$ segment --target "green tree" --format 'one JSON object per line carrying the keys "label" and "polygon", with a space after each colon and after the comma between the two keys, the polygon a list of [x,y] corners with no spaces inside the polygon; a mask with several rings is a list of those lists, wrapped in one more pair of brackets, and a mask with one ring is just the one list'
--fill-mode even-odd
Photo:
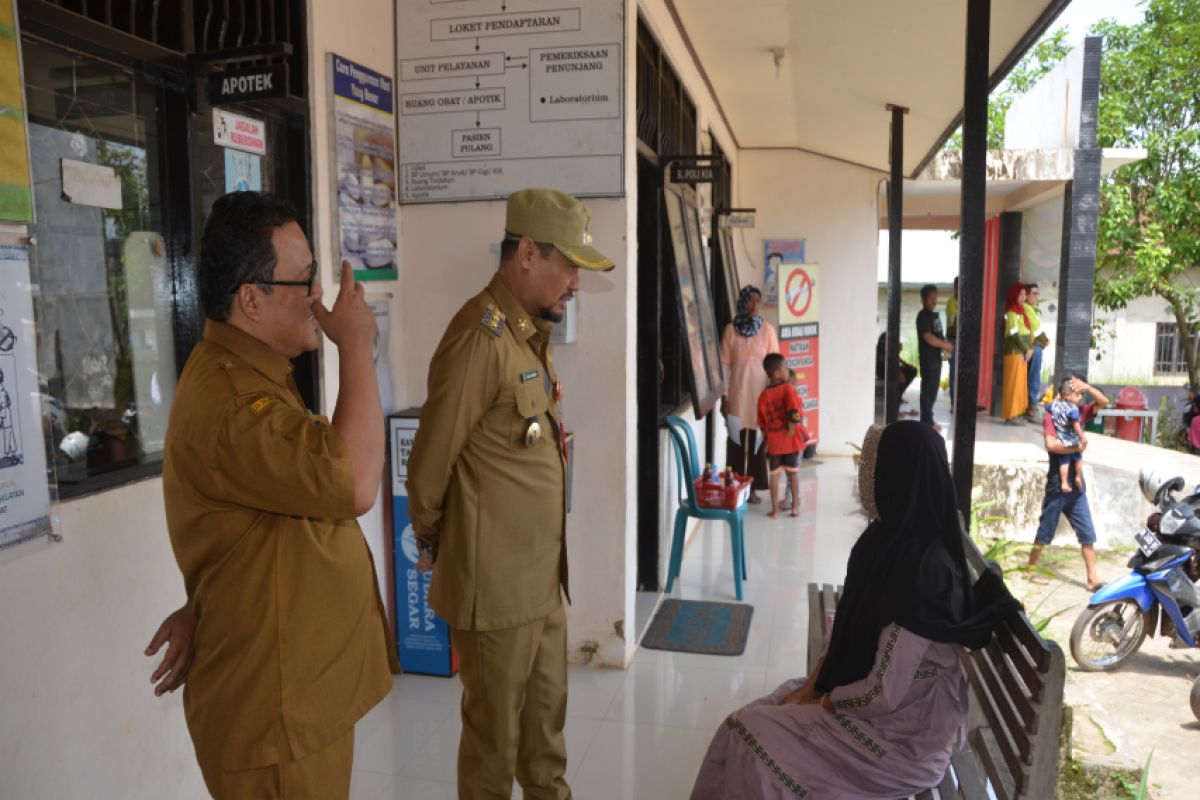
{"label": "green tree", "polygon": [[1097,248],[1095,304],[1107,309],[1120,309],[1137,297],[1159,297],[1170,306],[1183,342],[1190,383],[1199,383],[1194,341],[1200,309],[1200,289],[1193,278],[1200,263],[1200,0],[1148,0],[1143,22],[1126,26],[1107,20],[1096,23],[1091,32],[1105,37],[1098,125],[1100,147],[1146,148],[1147,159],[1112,172],[1102,183]]}
{"label": "green tree", "polygon": [[[1068,32],[1065,27],[1043,37],[1024,55],[1000,84],[989,94],[987,148],[992,149],[1004,149],[1005,116],[1013,101],[1026,92],[1057,65],[1072,50],[1066,39]],[[944,150],[956,151],[962,149],[962,133],[961,128],[947,139]]]}

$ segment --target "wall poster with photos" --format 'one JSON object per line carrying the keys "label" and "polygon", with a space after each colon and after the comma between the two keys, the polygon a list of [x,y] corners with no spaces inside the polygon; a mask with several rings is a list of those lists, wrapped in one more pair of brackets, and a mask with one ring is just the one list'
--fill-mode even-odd
{"label": "wall poster with photos", "polygon": [[707,261],[701,235],[699,210],[694,191],[687,187],[669,183],[663,190],[674,256],[674,274],[678,291],[681,324],[687,341],[689,373],[691,377],[693,408],[697,418],[707,415],[725,391],[724,380],[719,354],[719,342],[712,302],[712,294],[708,276]]}

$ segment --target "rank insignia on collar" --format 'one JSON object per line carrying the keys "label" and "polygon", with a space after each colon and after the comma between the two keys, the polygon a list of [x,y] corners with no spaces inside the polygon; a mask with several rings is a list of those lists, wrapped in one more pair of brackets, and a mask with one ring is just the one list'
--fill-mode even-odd
{"label": "rank insignia on collar", "polygon": [[497,336],[502,336],[505,318],[504,313],[493,304],[489,304],[485,310],[481,318],[481,325],[493,334]]}
{"label": "rank insignia on collar", "polygon": [[526,330],[529,324],[527,319],[522,318],[518,320],[517,326],[519,330],[524,331]]}

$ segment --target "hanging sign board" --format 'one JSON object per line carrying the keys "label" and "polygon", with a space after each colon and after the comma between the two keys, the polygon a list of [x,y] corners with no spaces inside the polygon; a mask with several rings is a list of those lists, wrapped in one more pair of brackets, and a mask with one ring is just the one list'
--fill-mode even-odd
{"label": "hanging sign board", "polygon": [[716,165],[712,162],[697,162],[673,161],[670,165],[670,180],[674,183],[682,183],[693,185],[704,183],[714,183],[716,179]]}
{"label": "hanging sign board", "polygon": [[213,108],[213,137],[215,145],[241,150],[259,155],[266,155],[266,126],[264,121],[254,119],[231,113],[219,108]]}
{"label": "hanging sign board", "polygon": [[719,218],[719,227],[734,229],[732,228],[751,229],[755,227],[755,213],[731,213],[729,214],[722,214]]}
{"label": "hanging sign board", "polygon": [[794,383],[804,410],[804,422],[809,435],[809,445],[815,445],[819,439],[819,265],[808,263],[787,263],[780,272],[779,333],[780,347],[789,367],[796,375]]}
{"label": "hanging sign board", "polygon": [[288,76],[286,64],[274,64],[256,68],[216,72],[210,75],[207,82],[209,102],[211,106],[286,97],[288,93]]}

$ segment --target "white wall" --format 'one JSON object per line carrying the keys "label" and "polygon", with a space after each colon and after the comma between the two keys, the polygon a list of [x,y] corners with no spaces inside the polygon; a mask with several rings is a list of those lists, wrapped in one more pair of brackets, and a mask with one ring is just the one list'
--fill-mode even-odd
{"label": "white wall", "polygon": [[1184,385],[1188,382],[1186,372],[1177,376],[1155,376],[1154,369],[1157,340],[1157,323],[1175,323],[1175,319],[1164,300],[1157,297],[1134,299],[1126,308],[1115,312],[1096,309],[1095,316],[1097,322],[1103,322],[1105,334],[1092,351],[1089,378],[1092,382],[1151,383]]}
{"label": "white wall", "polygon": [[86,797],[206,797],[183,717],[181,693],[155,699],[148,677],[162,656],[151,660],[142,653],[162,617],[185,602],[184,586],[170,549],[162,508],[162,481],[156,478],[59,506],[63,542],[20,545],[0,555],[0,639],[3,649],[0,672],[0,797],[28,800]]}
{"label": "white wall", "polygon": [[[394,47],[395,29],[393,4],[360,1],[331,3],[309,0],[309,91],[311,111],[310,135],[314,216],[311,237],[326,293],[324,303],[329,308],[336,299],[340,271],[338,235],[333,228],[336,197],[331,122],[331,87],[327,72],[328,53],[335,53],[394,79],[395,66]],[[391,586],[394,574],[391,562],[390,503],[380,502],[359,521],[374,558],[384,600],[390,615],[394,615]],[[409,317],[402,310],[400,294],[406,289],[403,265],[399,272],[399,280],[364,282],[368,300],[391,293],[389,353],[401,354]],[[337,349],[324,341],[321,352],[322,413],[332,414],[339,386]],[[393,383],[399,383],[396,409],[384,409],[384,413],[408,407],[398,364],[393,366]],[[381,500],[390,497],[390,484],[384,479],[380,491]]]}
{"label": "white wall", "polygon": [[741,205],[758,208],[755,229],[740,230],[739,243],[752,266],[751,277],[762,282],[764,239],[806,239],[806,261],[820,263],[820,454],[849,454],[852,449],[846,442],[859,442],[874,416],[874,360],[878,244],[878,173],[798,151],[743,150],[735,178]]}
{"label": "white wall", "polygon": [[1040,149],[1073,148],[1078,146],[1080,122],[1084,47],[1076,46],[1067,56],[1026,93],[1014,100],[1006,115],[1004,145],[1006,149]]}

